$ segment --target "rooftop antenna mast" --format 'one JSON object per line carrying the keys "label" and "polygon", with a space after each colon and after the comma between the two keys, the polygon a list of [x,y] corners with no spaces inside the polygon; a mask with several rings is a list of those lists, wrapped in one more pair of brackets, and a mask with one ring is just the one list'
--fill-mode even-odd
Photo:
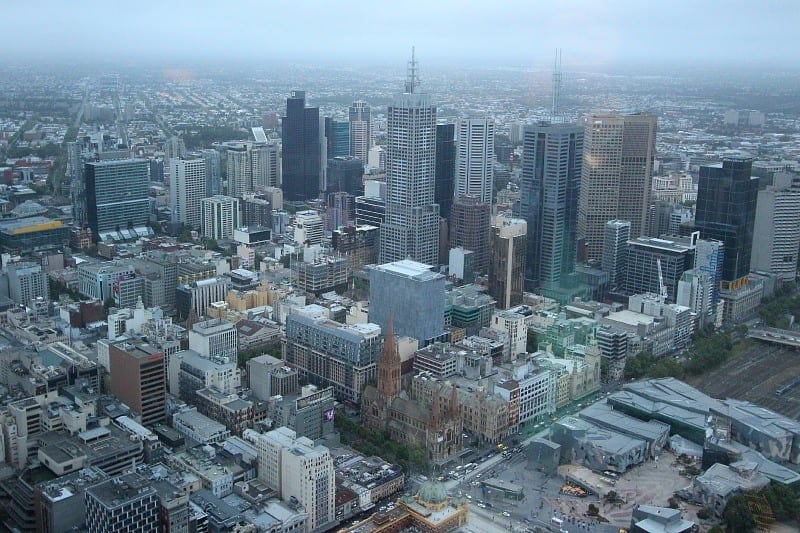
{"label": "rooftop antenna mast", "polygon": [[553,121],[556,121],[559,116],[560,111],[559,106],[562,79],[561,64],[561,49],[556,49],[553,74],[552,78],[553,80],[553,85],[552,106],[551,113]]}
{"label": "rooftop antenna mast", "polygon": [[418,66],[417,62],[415,58],[415,48],[416,47],[412,46],[412,51],[411,60],[408,64],[407,75],[407,79],[405,85],[405,93],[414,93],[414,90],[419,83],[418,74]]}

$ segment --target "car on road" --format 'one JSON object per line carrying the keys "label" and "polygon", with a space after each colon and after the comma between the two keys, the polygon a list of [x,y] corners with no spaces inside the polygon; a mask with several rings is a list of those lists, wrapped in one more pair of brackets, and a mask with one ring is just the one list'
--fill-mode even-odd
{"label": "car on road", "polygon": [[505,517],[510,517],[511,515],[507,511],[503,511],[502,514]]}

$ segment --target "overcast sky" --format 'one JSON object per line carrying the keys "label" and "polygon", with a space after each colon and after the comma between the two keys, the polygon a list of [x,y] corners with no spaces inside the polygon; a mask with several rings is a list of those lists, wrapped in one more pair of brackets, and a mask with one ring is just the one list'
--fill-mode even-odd
{"label": "overcast sky", "polygon": [[20,63],[67,58],[87,62],[127,59],[134,61],[195,62],[235,59],[272,62],[341,63],[345,65],[404,62],[413,43],[422,62],[432,65],[473,63],[480,66],[520,65],[549,68],[555,47],[563,48],[564,64],[599,68],[622,65],[739,64],[744,67],[798,68],[800,57],[800,0],[678,0],[658,2],[645,0],[481,0],[357,0],[230,0],[160,1],[0,0],[0,23],[3,27],[0,60]]}

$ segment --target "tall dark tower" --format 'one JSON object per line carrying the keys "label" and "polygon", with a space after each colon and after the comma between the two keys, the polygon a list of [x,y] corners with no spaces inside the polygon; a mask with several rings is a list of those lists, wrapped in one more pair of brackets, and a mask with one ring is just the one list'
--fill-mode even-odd
{"label": "tall dark tower", "polygon": [[576,258],[578,205],[582,167],[584,132],[583,126],[564,122],[559,109],[561,86],[561,54],[557,50],[553,76],[553,91],[551,121],[525,127],[523,135],[523,157],[520,210],[522,218],[527,221],[527,240],[525,285],[527,290],[543,290],[550,297],[564,285],[565,278],[573,272]]}
{"label": "tall dark tower", "polygon": [[752,159],[742,158],[729,158],[723,160],[721,166],[700,166],[695,223],[695,229],[700,231],[701,239],[722,241],[724,245],[722,276],[723,285],[733,288],[742,283],[750,271],[752,243],[759,183],[759,178],[751,176],[752,166]]}
{"label": "tall dark tower", "polygon": [[386,330],[383,349],[380,357],[377,362],[378,381],[377,386],[379,396],[384,399],[390,399],[395,397],[401,392],[401,363],[393,330],[393,324],[391,315],[389,315]]}
{"label": "tall dark tower", "polygon": [[435,176],[434,195],[435,201],[440,207],[440,216],[444,218],[450,217],[454,193],[456,147],[455,140],[455,124],[437,124],[436,129]]}
{"label": "tall dark tower", "polygon": [[305,91],[292,91],[291,95],[287,100],[287,111],[282,123],[282,142],[283,146],[282,169],[283,178],[282,187],[287,201],[302,201],[317,198],[320,191],[321,159],[319,107],[305,107]]}
{"label": "tall dark tower", "polygon": [[573,272],[576,255],[576,230],[578,215],[578,203],[582,168],[584,128],[575,124],[556,124],[543,122],[537,125],[525,127],[520,209],[521,215],[528,223],[528,230],[525,279],[527,290],[557,290],[566,276]]}

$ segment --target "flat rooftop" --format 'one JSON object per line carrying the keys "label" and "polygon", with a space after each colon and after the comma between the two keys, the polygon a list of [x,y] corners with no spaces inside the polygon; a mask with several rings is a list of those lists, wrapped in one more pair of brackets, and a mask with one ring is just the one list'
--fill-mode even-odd
{"label": "flat rooftop", "polygon": [[669,252],[680,253],[684,253],[694,249],[688,242],[684,242],[681,240],[675,240],[651,237],[640,237],[628,241],[628,246],[638,246],[656,249]]}
{"label": "flat rooftop", "polygon": [[112,508],[119,507],[133,501],[139,500],[157,492],[155,488],[151,485],[148,479],[142,477],[137,474],[128,474],[119,477],[110,479],[87,489],[87,492],[107,507]]}
{"label": "flat rooftop", "polygon": [[433,266],[406,259],[373,267],[376,270],[386,272],[421,281],[433,280],[444,277],[440,274],[432,271]]}

